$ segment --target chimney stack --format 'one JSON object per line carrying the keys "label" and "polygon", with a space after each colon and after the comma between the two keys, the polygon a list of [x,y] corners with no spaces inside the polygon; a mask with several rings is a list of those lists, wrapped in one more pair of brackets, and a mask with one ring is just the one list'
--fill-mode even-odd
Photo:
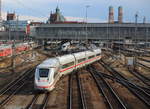
{"label": "chimney stack", "polygon": [[109,9],[109,23],[114,23],[114,10],[112,6],[110,6]]}
{"label": "chimney stack", "polygon": [[118,23],[123,23],[123,8],[120,6],[119,5],[118,12]]}

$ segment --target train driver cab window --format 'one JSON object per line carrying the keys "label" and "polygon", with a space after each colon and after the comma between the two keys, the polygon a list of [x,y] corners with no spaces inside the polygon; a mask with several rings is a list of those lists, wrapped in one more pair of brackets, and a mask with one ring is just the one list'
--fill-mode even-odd
{"label": "train driver cab window", "polygon": [[43,77],[48,77],[49,71],[49,69],[39,69],[39,76],[45,78]]}

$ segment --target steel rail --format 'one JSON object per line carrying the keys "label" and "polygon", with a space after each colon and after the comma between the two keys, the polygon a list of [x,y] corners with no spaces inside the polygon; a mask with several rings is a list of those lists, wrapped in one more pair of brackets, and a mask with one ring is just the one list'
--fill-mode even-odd
{"label": "steel rail", "polygon": [[103,94],[108,104],[111,109],[128,109],[126,105],[125,104],[116,93],[113,88],[112,88],[108,82],[106,82],[102,76],[98,77],[99,76],[95,75],[95,73],[90,70],[90,72],[96,83],[99,89]]}
{"label": "steel rail", "polygon": [[134,70],[133,70],[130,68],[128,68],[129,72],[139,79],[140,80],[146,85],[149,87],[150,87],[150,83],[149,85],[150,80],[149,82],[146,77],[140,74],[139,73],[138,71]]}
{"label": "steel rail", "polygon": [[[73,104],[73,97],[74,99],[73,94],[73,90],[74,92],[73,87],[73,83],[75,82],[77,86],[78,96],[79,100],[78,103],[78,107],[82,109],[87,109],[87,106],[84,93],[81,80],[80,81],[79,74],[76,72],[74,72],[69,75],[68,86],[68,96],[67,101],[68,99],[67,109],[72,109],[74,107]],[[76,81],[73,80],[73,77],[77,78],[76,79]]]}
{"label": "steel rail", "polygon": [[84,91],[83,86],[83,82],[82,84],[81,80],[79,76],[79,74],[80,73],[76,72],[77,81],[79,89],[80,96],[81,102],[82,107],[81,105],[82,109],[87,109],[87,104]]}
{"label": "steel rail", "polygon": [[136,63],[139,64],[139,65],[144,67],[150,70],[150,67],[147,66],[139,62]]}
{"label": "steel rail", "polygon": [[45,95],[45,97],[42,103],[42,107],[41,105],[40,109],[46,109],[47,104],[49,99],[50,93],[48,91]]}
{"label": "steel rail", "polygon": [[[141,100],[148,106],[150,106],[150,94],[149,94],[140,88],[130,82],[131,81],[121,79],[117,77],[113,78],[115,77],[102,73],[102,75],[106,77],[114,80],[114,79],[120,83],[127,88],[135,95]],[[96,74],[100,76],[101,72],[97,72]]]}
{"label": "steel rail", "polygon": [[31,72],[35,69],[31,69],[29,70],[28,70],[20,76],[18,77],[14,80],[10,82],[10,83],[0,90],[0,97],[4,94],[10,89],[12,88],[23,79]]}
{"label": "steel rail", "polygon": [[[119,79],[128,81],[129,84],[131,84],[139,90],[144,93],[146,94],[144,95],[150,96],[150,94],[148,93],[144,90],[143,89],[141,86],[136,85],[131,82],[126,78],[123,76],[117,71],[112,68],[106,64],[102,63],[104,64],[102,64],[104,68],[105,68],[110,72],[112,72],[112,75],[116,77],[116,78],[120,78]],[[101,63],[100,62],[100,64],[101,64]],[[115,73],[114,74],[114,72],[115,72]]]}
{"label": "steel rail", "polygon": [[[40,93],[36,93],[38,94],[35,94],[32,100],[28,106],[27,105],[26,109],[34,109],[36,107],[34,107],[37,101],[40,96]],[[47,93],[43,93],[45,94],[44,97],[44,98],[40,107],[38,108],[41,109],[46,109],[47,104],[49,99],[50,93],[49,92],[45,92]]]}
{"label": "steel rail", "polygon": [[[17,83],[14,83],[16,84],[12,86],[14,87],[9,86],[12,88],[7,87],[9,88],[7,89],[6,87],[6,91],[5,91],[0,95],[3,96],[2,94],[4,94],[9,91],[11,91],[12,93],[9,92],[9,95],[3,99],[0,103],[0,106],[3,107],[6,103],[10,101],[10,100],[22,87],[28,83],[27,80],[31,79],[34,75],[32,74],[29,78],[27,75],[18,82],[17,80]],[[29,74],[33,71],[31,71],[27,74]],[[18,86],[16,88],[15,86],[15,85]]]}
{"label": "steel rail", "polygon": [[[119,81],[123,81],[129,83],[131,82],[129,81],[117,78],[111,75],[98,71],[94,69],[91,69],[97,72],[96,74],[99,75],[99,73],[101,73],[103,77],[110,79],[114,81],[114,80],[119,83],[122,83]],[[150,93],[150,89],[143,87],[135,85],[137,84],[131,83],[132,84],[137,87],[141,87],[140,88],[145,90],[143,91],[146,91],[149,95]]]}
{"label": "steel rail", "polygon": [[112,72],[112,76],[113,75],[116,77],[120,77],[118,78],[123,79],[127,80],[127,78],[126,78],[119,73],[119,72],[115,70],[111,67],[106,64],[102,59],[101,61],[99,61],[100,64],[110,72]]}
{"label": "steel rail", "polygon": [[148,60],[141,58],[137,58],[140,60],[150,63],[150,60]]}
{"label": "steel rail", "polygon": [[18,87],[17,88],[17,89],[6,98],[2,101],[0,103],[0,107],[3,107],[15,94],[27,83],[23,82],[25,83],[22,83],[22,85]]}
{"label": "steel rail", "polygon": [[67,97],[68,101],[68,108],[66,109],[72,109],[72,80],[73,82],[72,78],[73,74],[72,72],[69,76],[68,85],[68,99]]}
{"label": "steel rail", "polygon": [[32,108],[37,100],[39,96],[39,94],[35,94],[31,102],[26,108],[27,109],[32,109]]}
{"label": "steel rail", "polygon": [[150,82],[150,78],[147,77],[143,75],[138,71],[135,69],[136,73],[142,77],[143,78]]}

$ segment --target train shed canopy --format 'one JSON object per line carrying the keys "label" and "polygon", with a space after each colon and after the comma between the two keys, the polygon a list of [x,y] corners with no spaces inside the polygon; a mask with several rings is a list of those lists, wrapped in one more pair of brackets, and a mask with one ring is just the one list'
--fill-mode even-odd
{"label": "train shed canopy", "polygon": [[145,41],[145,39],[149,40],[150,38],[150,24],[146,23],[124,23],[120,24],[116,23],[117,24],[103,23],[70,23],[64,24],[66,23],[62,23],[60,24],[42,24],[31,26],[30,36],[36,39],[62,39],[81,40],[87,39],[98,40],[107,40],[116,41],[130,39],[138,41]]}

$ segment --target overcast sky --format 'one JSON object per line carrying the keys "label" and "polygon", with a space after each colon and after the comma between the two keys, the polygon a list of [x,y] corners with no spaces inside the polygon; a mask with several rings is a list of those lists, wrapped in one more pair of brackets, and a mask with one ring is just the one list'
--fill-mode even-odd
{"label": "overcast sky", "polygon": [[48,18],[51,11],[55,11],[56,6],[58,5],[61,11],[64,16],[71,20],[74,18],[76,18],[80,20],[84,20],[81,18],[85,18],[86,6],[86,5],[90,5],[90,7],[88,9],[88,18],[90,22],[102,22],[107,21],[108,17],[108,8],[109,6],[113,6],[114,7],[115,15],[115,20],[117,20],[118,6],[122,6],[123,7],[124,15],[124,21],[128,22],[135,21],[135,17],[134,16],[137,11],[139,14],[139,20],[141,23],[144,16],[147,18],[147,22],[150,22],[150,0],[2,0],[2,11],[5,12],[9,11],[10,12],[14,12],[14,11],[18,14],[24,16],[32,16],[42,18],[42,20]]}

